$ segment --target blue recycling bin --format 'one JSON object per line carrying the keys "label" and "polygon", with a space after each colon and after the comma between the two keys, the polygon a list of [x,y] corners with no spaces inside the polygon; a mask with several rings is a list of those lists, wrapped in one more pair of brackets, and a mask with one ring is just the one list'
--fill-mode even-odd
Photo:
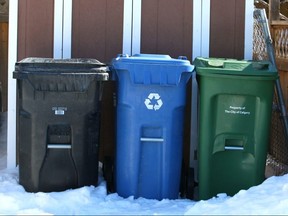
{"label": "blue recycling bin", "polygon": [[146,54],[137,54],[132,56],[124,55],[120,55],[112,60],[111,65],[112,72],[116,75],[117,85],[116,101],[117,99],[116,142],[115,175],[115,187],[116,191],[120,196],[125,197],[134,196],[134,198],[142,197],[150,199],[177,199],[179,194],[181,172],[183,139],[185,106],[186,101],[186,85],[194,70],[194,67],[187,58],[181,57],[174,59],[168,55]]}

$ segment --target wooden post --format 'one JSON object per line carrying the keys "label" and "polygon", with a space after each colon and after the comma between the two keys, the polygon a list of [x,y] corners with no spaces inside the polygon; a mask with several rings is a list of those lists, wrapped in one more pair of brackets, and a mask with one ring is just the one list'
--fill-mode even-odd
{"label": "wooden post", "polygon": [[280,19],[280,0],[269,0],[269,21],[270,23],[274,21],[276,21]]}

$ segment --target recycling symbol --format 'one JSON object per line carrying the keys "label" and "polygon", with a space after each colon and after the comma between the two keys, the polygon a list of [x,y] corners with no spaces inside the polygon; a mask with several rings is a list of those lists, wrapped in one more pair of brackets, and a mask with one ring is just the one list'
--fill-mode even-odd
{"label": "recycling symbol", "polygon": [[147,109],[151,110],[155,110],[155,111],[160,109],[163,104],[162,100],[161,99],[159,94],[157,93],[151,93],[148,95],[148,99],[147,97],[144,102],[147,108]]}

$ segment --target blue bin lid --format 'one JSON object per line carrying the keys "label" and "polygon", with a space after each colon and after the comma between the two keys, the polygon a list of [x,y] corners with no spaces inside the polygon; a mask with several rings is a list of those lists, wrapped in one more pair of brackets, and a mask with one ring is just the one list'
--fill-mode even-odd
{"label": "blue bin lid", "polygon": [[111,66],[111,70],[117,73],[120,73],[124,71],[129,71],[132,81],[136,84],[150,84],[173,85],[178,85],[181,80],[182,73],[190,73],[189,76],[191,76],[194,69],[194,67],[190,62],[185,56],[179,56],[178,59],[172,58],[168,55],[156,54],[136,54],[132,56],[120,54],[112,60]]}
{"label": "blue bin lid", "polygon": [[[183,56],[179,56],[178,59],[172,58],[168,55],[160,54],[136,54],[132,56],[130,56],[126,54],[119,54],[116,59],[111,60],[113,61],[115,66],[125,66],[125,64],[156,64],[160,65],[179,66],[188,66],[187,70],[189,67],[191,72],[194,68],[195,67],[191,65],[189,60],[187,60],[187,57]],[[118,62],[118,64],[115,63]]]}

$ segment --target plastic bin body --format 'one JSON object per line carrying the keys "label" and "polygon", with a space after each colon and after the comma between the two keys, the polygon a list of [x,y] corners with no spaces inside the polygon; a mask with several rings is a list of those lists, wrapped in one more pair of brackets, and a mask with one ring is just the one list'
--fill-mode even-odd
{"label": "plastic bin body", "polygon": [[177,59],[173,59],[166,55],[154,55],[143,54],[130,57],[120,57],[112,60],[112,70],[116,72],[118,81],[117,92],[117,124],[116,129],[117,133],[116,140],[115,186],[118,194],[124,197],[134,196],[135,198],[140,197],[155,199],[161,199],[165,198],[174,199],[178,198],[182,158],[184,115],[186,88],[186,84],[191,76],[194,67],[187,60]]}
{"label": "plastic bin body", "polygon": [[98,181],[98,157],[100,117],[100,109],[102,89],[102,81],[108,80],[108,74],[104,65],[93,59],[75,59],[59,60],[35,58],[28,58],[16,63],[14,76],[17,80],[17,142],[19,162],[19,183],[24,186],[25,190],[33,192],[42,191],[46,192],[55,191],[62,191],[67,189],[90,185],[97,185]]}
{"label": "plastic bin body", "polygon": [[258,184],[262,183],[265,177],[265,169],[270,127],[272,105],[274,90],[274,81],[277,77],[277,70],[267,63],[238,61],[219,59],[204,59],[198,58],[194,62],[200,89],[199,149],[199,199],[208,199],[220,193],[225,193],[231,196],[235,194],[242,189],[247,189]]}

